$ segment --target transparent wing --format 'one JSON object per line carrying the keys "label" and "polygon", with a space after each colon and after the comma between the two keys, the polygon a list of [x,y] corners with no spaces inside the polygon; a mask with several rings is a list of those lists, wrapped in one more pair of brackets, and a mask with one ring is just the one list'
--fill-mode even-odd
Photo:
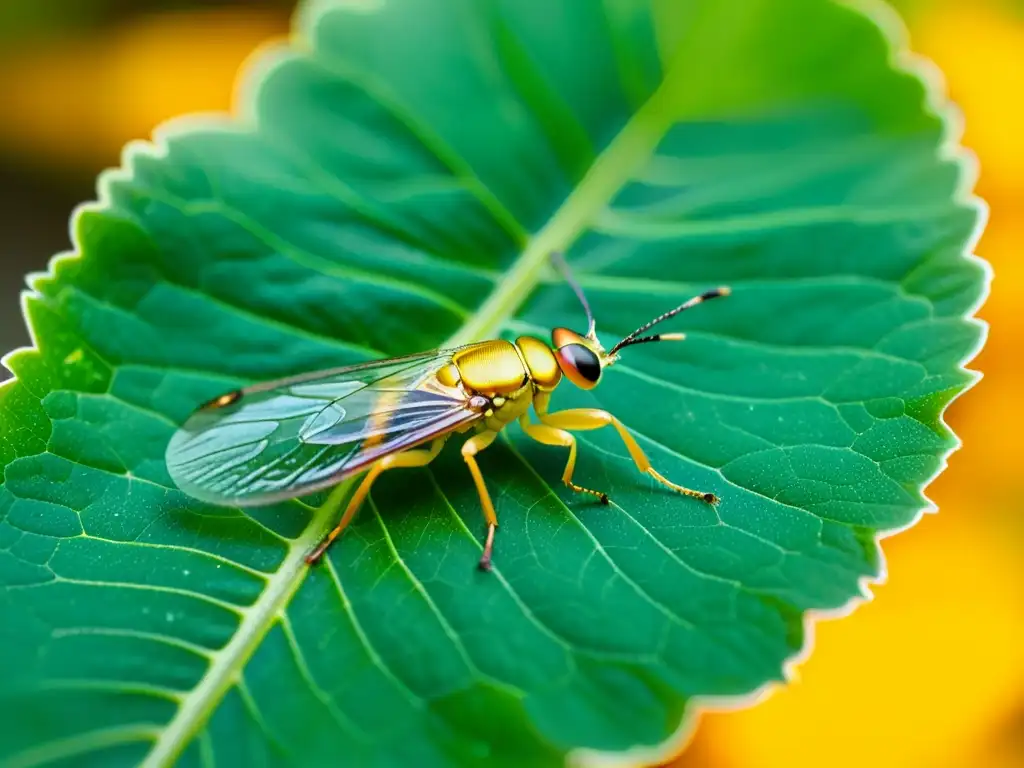
{"label": "transparent wing", "polygon": [[304,495],[331,486],[388,454],[414,446],[464,426],[482,417],[460,390],[442,385],[434,374],[451,361],[454,349],[377,361],[270,382],[224,395],[200,408],[171,439],[166,457],[169,474],[181,490],[204,501],[242,506],[264,504]]}

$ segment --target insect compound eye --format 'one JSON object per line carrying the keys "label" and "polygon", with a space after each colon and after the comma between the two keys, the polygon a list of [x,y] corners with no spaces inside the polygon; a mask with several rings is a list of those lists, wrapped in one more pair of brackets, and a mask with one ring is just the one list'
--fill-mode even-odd
{"label": "insect compound eye", "polygon": [[599,357],[594,351],[581,344],[571,343],[559,348],[556,353],[559,365],[565,375],[577,386],[583,389],[590,389],[594,387],[600,378],[602,369]]}

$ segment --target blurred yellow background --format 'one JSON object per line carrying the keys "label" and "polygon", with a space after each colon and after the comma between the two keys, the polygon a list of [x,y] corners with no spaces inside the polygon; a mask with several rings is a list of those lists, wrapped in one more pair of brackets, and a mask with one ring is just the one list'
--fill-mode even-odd
{"label": "blurred yellow background", "polygon": [[851,767],[896,768],[1006,768],[1024,766],[1024,472],[1018,440],[1024,428],[1024,136],[1024,6],[1000,0],[920,0],[905,13],[912,51],[928,58],[942,70],[949,95],[962,111],[965,125],[962,143],[976,154],[981,169],[976,191],[990,205],[990,219],[976,251],[992,265],[995,274],[990,297],[978,315],[990,324],[987,346],[969,367],[985,377],[950,409],[946,419],[965,444],[926,493],[940,510],[924,517],[916,527],[882,542],[888,566],[888,583],[871,588],[875,598],[842,620],[817,623],[813,653],[797,670],[798,679],[752,708],[740,712],[705,714],[690,746],[673,768]]}
{"label": "blurred yellow background", "polygon": [[[985,374],[974,390],[951,407],[947,420],[966,444],[927,493],[940,509],[908,532],[884,541],[889,581],[873,588],[874,598],[845,619],[817,624],[813,654],[797,669],[797,679],[755,707],[738,712],[706,714],[676,768],[743,768],[815,766],[897,768],[1006,768],[1024,765],[1024,471],[1017,463],[1024,426],[1024,262],[1024,3],[1007,0],[918,0],[903,7],[913,50],[933,60],[944,73],[949,94],[965,115],[964,143],[981,161],[977,192],[991,207],[988,227],[976,251],[995,267],[994,291],[979,315],[991,324],[988,344],[970,367]],[[15,301],[25,272],[43,268],[49,256],[68,247],[67,218],[74,203],[92,198],[96,172],[115,164],[125,141],[148,137],[153,126],[180,113],[229,109],[238,64],[258,45],[286,33],[292,2],[265,0],[196,9],[185,2],[1,0],[0,13],[0,150],[0,348],[7,350],[26,341]]]}

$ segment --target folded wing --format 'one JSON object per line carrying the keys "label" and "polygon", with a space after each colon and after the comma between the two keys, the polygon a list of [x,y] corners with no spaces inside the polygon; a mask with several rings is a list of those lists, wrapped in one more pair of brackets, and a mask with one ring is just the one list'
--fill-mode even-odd
{"label": "folded wing", "polygon": [[451,360],[453,351],[449,350],[367,363],[261,384],[220,397],[197,411],[171,439],[166,456],[169,471],[177,486],[193,497],[212,503],[242,506],[265,504],[308,494],[329,487],[387,455],[423,443],[472,423],[483,416],[459,389],[442,385],[434,374]]}

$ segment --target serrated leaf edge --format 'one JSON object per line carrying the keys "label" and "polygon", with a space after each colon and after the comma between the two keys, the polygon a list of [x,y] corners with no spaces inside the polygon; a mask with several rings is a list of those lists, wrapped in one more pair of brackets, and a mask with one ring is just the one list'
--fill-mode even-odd
{"label": "serrated leaf edge", "polygon": [[[633,166],[623,162],[646,147],[652,151],[669,126],[658,124],[659,104],[674,74],[668,71],[661,86],[632,117],[545,226],[530,239],[519,258],[477,312],[447,343],[460,344],[485,338],[497,331],[541,280],[551,251],[569,247],[586,221],[592,201],[607,202],[627,179],[614,169]],[[337,487],[300,536],[292,542],[278,571],[267,580],[267,589],[247,611],[231,641],[213,655],[210,669],[184,699],[175,717],[167,724],[142,765],[148,768],[171,766],[216,706],[304,580],[306,554],[328,530],[353,480]],[[961,176],[953,200],[959,206],[976,209],[979,217],[961,256],[981,267],[986,279],[976,305],[962,316],[981,330],[977,346],[961,360],[960,369],[975,375],[938,415],[943,427],[947,408],[980,380],[983,374],[965,368],[985,345],[989,324],[973,316],[988,298],[993,268],[973,251],[989,219],[988,204],[973,193],[978,164],[975,156],[959,144],[963,121],[960,111],[947,99],[943,75],[931,61],[910,51],[906,26],[896,11],[881,0],[829,0],[832,4],[852,9],[872,22],[887,44],[892,70],[915,76],[926,88],[928,110],[940,118],[946,131],[938,154],[957,163]],[[878,576],[860,578],[860,594],[833,610],[811,610],[804,613],[804,646],[783,664],[784,682],[769,682],[749,694],[732,697],[693,697],[678,728],[662,743],[613,753],[579,748],[567,754],[567,764],[581,768],[615,768],[660,765],[685,751],[704,711],[734,711],[758,704],[796,678],[796,670],[814,650],[814,627],[819,621],[843,618],[873,597],[869,585],[886,583],[888,573],[880,541],[915,526],[924,514],[938,510],[932,505],[921,509],[907,525],[875,534],[881,568]],[[83,213],[109,209],[109,185],[131,180],[135,156],[166,157],[170,139],[200,129],[254,127],[252,104],[260,83],[284,54],[274,42],[256,49],[242,66],[233,115],[189,115],[171,119],[154,129],[151,141],[133,141],[124,146],[120,167],[102,172],[97,183],[97,201],[80,204],[71,215],[72,250],[53,256],[45,271],[26,275],[27,289],[20,298],[26,319],[28,299],[38,296],[33,283],[55,275],[62,261],[83,258],[75,223]],[[946,469],[949,457],[963,442],[950,430],[956,442],[940,459],[939,467],[921,486],[922,491]],[[26,322],[31,344],[0,357],[0,365],[19,354],[40,349],[32,324]],[[314,14],[308,10],[293,22],[294,30],[309,25]],[[12,376],[0,390],[18,381]]]}
{"label": "serrated leaf edge", "polygon": [[973,208],[977,214],[975,227],[961,251],[963,259],[978,266],[984,274],[984,284],[974,305],[961,316],[964,320],[976,326],[980,332],[976,346],[960,360],[959,369],[972,375],[967,384],[947,402],[938,415],[939,422],[954,439],[954,445],[940,457],[939,466],[919,487],[929,506],[921,508],[905,526],[877,532],[873,537],[881,569],[877,577],[861,577],[858,581],[860,595],[851,597],[844,605],[828,610],[807,610],[803,617],[804,644],[798,652],[784,662],[782,682],[768,682],[748,694],[730,697],[696,696],[691,700],[677,729],[662,743],[614,753],[585,749],[572,751],[566,764],[572,768],[656,768],[685,753],[697,730],[703,712],[725,713],[746,709],[761,703],[798,678],[797,668],[807,660],[814,648],[814,631],[818,622],[845,618],[874,597],[870,586],[886,584],[888,576],[882,541],[915,526],[925,514],[937,512],[939,508],[922,492],[947,469],[949,457],[962,447],[962,441],[948,425],[944,417],[949,407],[982,379],[984,374],[966,367],[985,346],[990,325],[975,315],[988,299],[994,274],[991,265],[974,252],[991,214],[987,202],[974,193],[978,172],[978,160],[975,154],[960,144],[964,121],[961,111],[949,98],[942,71],[929,59],[910,50],[908,27],[897,11],[883,0],[828,0],[831,4],[849,9],[867,18],[883,38],[889,53],[889,64],[893,71],[911,75],[924,84],[927,101],[924,108],[940,119],[945,133],[937,153],[939,157],[955,162],[959,170],[958,186],[953,195],[953,203],[964,208]]}

